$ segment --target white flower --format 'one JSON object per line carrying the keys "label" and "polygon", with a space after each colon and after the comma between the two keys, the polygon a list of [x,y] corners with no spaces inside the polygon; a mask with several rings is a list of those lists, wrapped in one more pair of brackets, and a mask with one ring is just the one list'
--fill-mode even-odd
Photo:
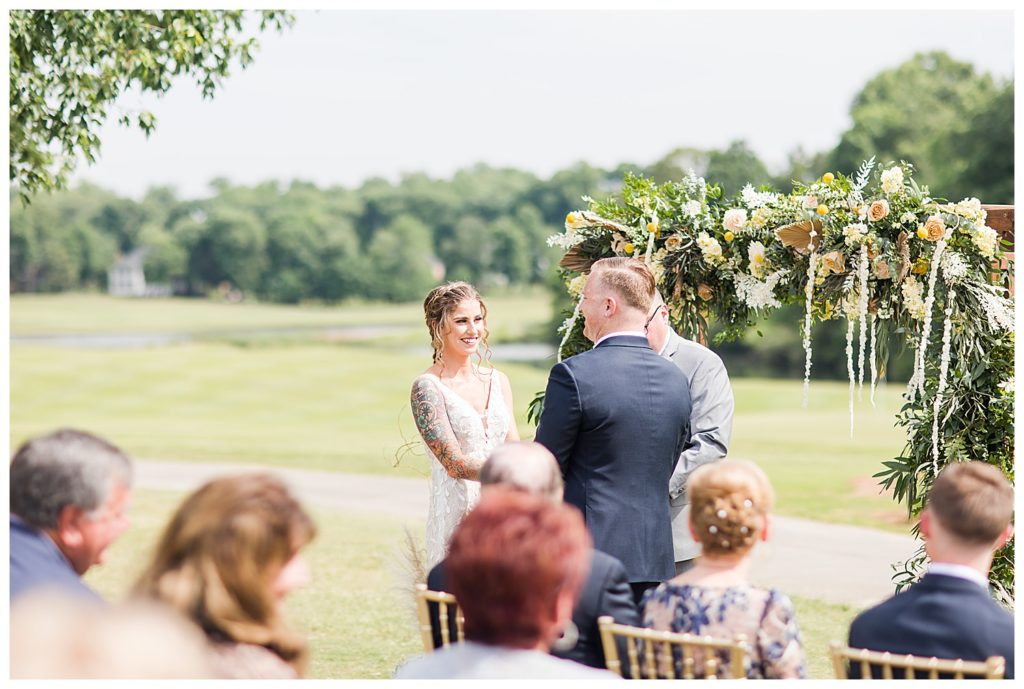
{"label": "white flower", "polygon": [[900,224],[906,225],[907,224],[912,224],[916,222],[917,218],[915,214],[908,211],[903,213],[900,217]]}
{"label": "white flower", "polygon": [[973,238],[974,243],[978,248],[980,253],[985,257],[990,258],[994,257],[998,245],[999,237],[998,233],[993,229],[982,224],[975,232]]}
{"label": "white flower", "polygon": [[764,245],[760,242],[755,241],[750,244],[748,248],[749,272],[756,277],[761,277],[765,266],[766,258]]}
{"label": "white flower", "polygon": [[968,267],[960,255],[951,251],[947,251],[943,256],[941,262],[943,277],[948,284],[952,284],[961,280],[967,273]]}
{"label": "white flower", "polygon": [[780,270],[771,274],[763,281],[743,273],[734,273],[733,278],[737,288],[737,295],[748,307],[757,310],[767,307],[778,308],[782,303],[774,296],[774,290],[780,280],[788,274],[788,270]]}
{"label": "white flower", "polygon": [[1002,390],[1004,395],[1012,394],[1014,393],[1015,381],[1014,376],[1011,377],[1001,383],[999,383],[997,387],[998,387]]}
{"label": "white flower", "polygon": [[751,219],[751,223],[754,227],[759,229],[764,227],[768,223],[770,210],[762,207],[763,208],[758,208],[753,211]]}
{"label": "white flower", "polygon": [[882,172],[880,177],[883,191],[890,195],[895,194],[903,189],[904,176],[903,171],[899,166],[895,166]]}
{"label": "white flower", "polygon": [[724,260],[721,246],[716,239],[712,238],[705,232],[701,232],[698,236],[696,242],[700,248],[704,259],[708,264],[713,265],[720,263]]}
{"label": "white flower", "polygon": [[866,225],[862,223],[852,223],[845,226],[843,230],[846,245],[851,247],[861,242],[868,231]]}
{"label": "white flower", "polygon": [[588,275],[586,274],[581,274],[570,281],[567,287],[569,293],[574,299],[578,299],[582,293],[587,281]]}
{"label": "white flower", "polygon": [[701,211],[702,207],[700,202],[695,200],[689,200],[685,205],[685,211],[688,215],[693,216],[699,215]]}
{"label": "white flower", "polygon": [[803,206],[807,209],[816,209],[818,206],[818,199],[816,195],[810,194],[802,197]]}
{"label": "white flower", "polygon": [[925,315],[925,307],[922,295],[922,290],[923,286],[912,276],[908,276],[904,281],[901,288],[904,307],[914,320],[923,320]]}
{"label": "white flower", "polygon": [[776,200],[776,195],[771,192],[757,192],[749,183],[741,190],[741,197],[744,203],[748,208],[755,209],[766,205]]}
{"label": "white flower", "polygon": [[731,209],[725,212],[723,220],[723,226],[727,229],[736,232],[742,231],[747,221],[747,214],[745,209]]}
{"label": "white flower", "polygon": [[979,199],[971,197],[963,200],[959,202],[953,207],[953,211],[958,215],[979,224],[984,223],[987,217],[987,213],[982,207]]}

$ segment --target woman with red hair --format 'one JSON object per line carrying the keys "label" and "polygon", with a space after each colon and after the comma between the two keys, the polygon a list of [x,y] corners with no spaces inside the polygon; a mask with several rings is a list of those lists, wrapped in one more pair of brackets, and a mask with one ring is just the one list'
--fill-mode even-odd
{"label": "woman with red hair", "polygon": [[574,508],[519,491],[494,486],[465,518],[453,535],[446,564],[448,584],[465,617],[465,643],[454,644],[402,665],[394,677],[402,679],[590,678],[614,678],[613,674],[550,656],[547,652],[569,621],[578,595],[589,568],[589,555],[592,542],[579,512]]}

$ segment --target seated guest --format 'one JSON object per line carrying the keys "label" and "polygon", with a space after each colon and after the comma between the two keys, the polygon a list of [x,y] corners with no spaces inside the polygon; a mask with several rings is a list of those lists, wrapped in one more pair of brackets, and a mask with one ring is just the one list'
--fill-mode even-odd
{"label": "seated guest", "polygon": [[691,507],[690,522],[691,534],[703,547],[693,568],[662,584],[645,596],[642,617],[645,626],[660,630],[723,638],[744,634],[751,651],[746,669],[746,678],[804,678],[806,674],[804,654],[792,602],[783,592],[753,587],[748,580],[751,552],[756,542],[767,538],[774,491],[763,471],[750,461],[726,460],[700,467],[693,472],[688,484]]}
{"label": "seated guest", "polygon": [[202,629],[211,645],[211,661],[218,676],[233,678],[301,678],[307,662],[307,640],[288,629],[283,620],[283,600],[291,590],[308,582],[310,574],[300,552],[316,533],[312,520],[280,480],[268,474],[247,474],[214,479],[183,501],[159,540],[155,555],[134,588],[138,596],[163,602],[192,620]]}
{"label": "seated guest", "polygon": [[[624,567],[615,557],[592,549],[590,567],[566,633],[556,641],[551,650],[552,655],[594,667],[605,668],[605,659],[597,622],[598,617],[609,614],[620,624],[639,625],[639,618]],[[497,447],[479,471],[483,495],[496,486],[525,491],[556,503],[562,503],[563,481],[555,458],[544,446],[534,442],[512,442]],[[444,560],[430,571],[427,580],[428,589],[442,591],[447,590]],[[442,644],[437,603],[430,603],[435,648]],[[455,615],[450,611],[450,638],[455,639]]]}
{"label": "seated guest", "polygon": [[35,587],[56,588],[98,602],[103,602],[80,578],[89,568],[104,561],[107,548],[129,525],[126,509],[130,494],[132,478],[131,460],[119,449],[104,439],[79,430],[63,429],[28,441],[15,452],[10,465],[10,593],[12,601]]}
{"label": "seated guest", "polygon": [[40,588],[18,598],[10,607],[10,676],[15,679],[202,679],[212,676],[205,639],[199,629],[174,611],[150,602],[131,602],[123,605],[99,607],[84,597],[63,591]]}
{"label": "seated guest", "polygon": [[412,660],[397,668],[396,679],[611,678],[613,674],[549,655],[547,650],[568,624],[587,570],[592,543],[579,510],[519,491],[492,487],[454,531],[445,563],[449,589],[459,601],[465,620],[465,643],[457,643]]}
{"label": "seated guest", "polygon": [[[987,577],[994,553],[1012,537],[1013,489],[999,469],[983,462],[953,463],[943,470],[934,482],[921,515],[920,530],[931,563],[924,577],[905,591],[862,613],[851,624],[849,638],[850,647],[929,657],[982,661],[991,656],[1002,656],[1005,660],[1005,678],[1014,678],[1014,616],[989,596]],[[860,666],[852,664],[850,676],[860,676]]]}

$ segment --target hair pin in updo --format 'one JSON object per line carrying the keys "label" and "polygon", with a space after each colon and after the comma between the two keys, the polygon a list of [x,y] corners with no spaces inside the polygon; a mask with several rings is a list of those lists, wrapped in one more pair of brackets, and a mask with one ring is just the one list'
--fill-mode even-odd
{"label": "hair pin in updo", "polygon": [[744,507],[748,509],[752,507],[754,505],[753,504],[752,500],[748,498],[749,499],[745,499],[743,503]]}
{"label": "hair pin in updo", "polygon": [[716,514],[718,518],[723,519],[727,517],[727,513],[725,509],[719,509]]}
{"label": "hair pin in updo", "polygon": [[717,526],[713,525],[709,525],[708,528],[709,533],[714,534],[715,534],[719,531],[718,530]]}
{"label": "hair pin in updo", "polygon": [[741,526],[740,531],[743,534],[747,534],[749,530],[747,526]]}

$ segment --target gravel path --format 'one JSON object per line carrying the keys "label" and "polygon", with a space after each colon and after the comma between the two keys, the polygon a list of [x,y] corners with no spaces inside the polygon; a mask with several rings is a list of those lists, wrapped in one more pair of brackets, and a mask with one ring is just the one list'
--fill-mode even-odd
{"label": "gravel path", "polygon": [[[890,564],[907,559],[917,548],[915,540],[909,536],[860,527],[823,523],[777,515],[773,521],[773,531],[768,542],[757,547],[752,559],[752,579],[755,584],[778,588],[794,596],[864,607],[885,599],[893,593]],[[138,461],[136,465],[136,485],[148,489],[190,491],[215,476],[246,471],[268,471],[281,475],[301,499],[327,507],[351,511],[377,513],[409,523],[420,529],[427,510],[426,480],[415,478],[376,476],[228,464],[203,464]]]}

